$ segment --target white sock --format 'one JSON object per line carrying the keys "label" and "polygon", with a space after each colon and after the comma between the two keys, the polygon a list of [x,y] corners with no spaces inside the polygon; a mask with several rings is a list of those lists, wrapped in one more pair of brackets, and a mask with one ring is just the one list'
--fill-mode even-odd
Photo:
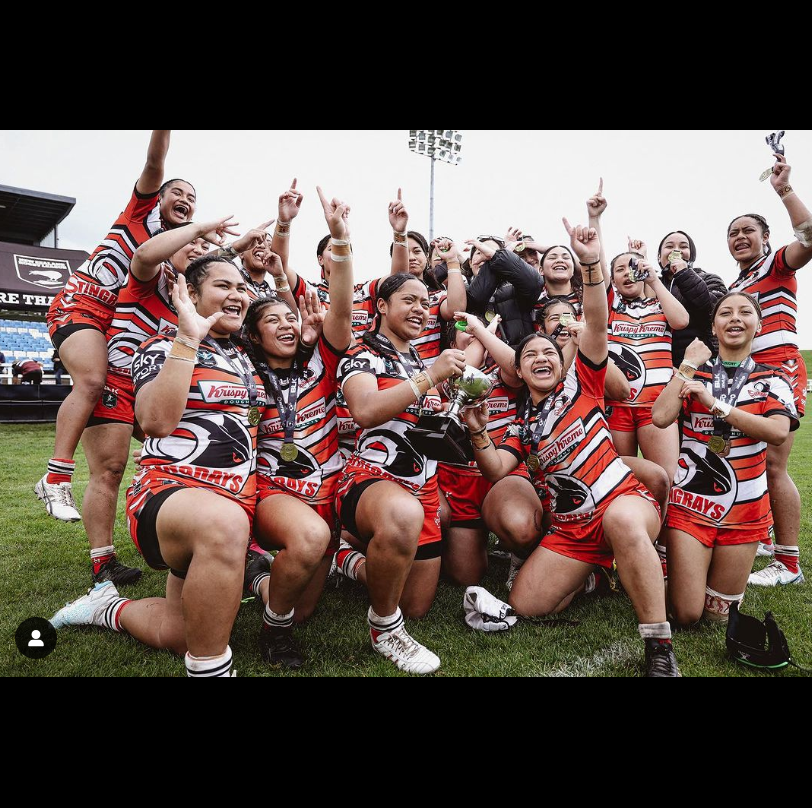
{"label": "white sock", "polygon": [[641,638],[645,640],[651,639],[660,640],[672,640],[672,632],[670,624],[667,621],[666,623],[656,624],[640,625],[639,630]]}
{"label": "white sock", "polygon": [[233,655],[230,646],[223,655],[217,657],[197,658],[187,653],[185,661],[187,670],[188,678],[231,678],[231,674],[233,663]]}

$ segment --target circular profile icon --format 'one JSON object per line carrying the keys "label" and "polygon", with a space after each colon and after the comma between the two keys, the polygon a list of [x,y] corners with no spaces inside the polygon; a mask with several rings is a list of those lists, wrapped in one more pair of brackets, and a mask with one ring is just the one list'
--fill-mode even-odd
{"label": "circular profile icon", "polygon": [[57,633],[55,628],[46,620],[39,618],[33,618],[24,622],[18,629],[15,636],[16,644],[21,655],[33,660],[41,660],[46,658],[55,650],[57,643]]}

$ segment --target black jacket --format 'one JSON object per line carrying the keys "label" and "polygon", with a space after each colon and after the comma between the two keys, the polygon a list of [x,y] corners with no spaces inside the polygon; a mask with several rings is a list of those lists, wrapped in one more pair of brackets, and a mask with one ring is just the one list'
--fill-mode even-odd
{"label": "black jacket", "polygon": [[482,266],[478,276],[471,282],[468,291],[469,312],[483,317],[491,310],[502,317],[502,336],[509,345],[518,346],[524,338],[534,332],[532,313],[543,289],[543,279],[539,272],[513,253],[505,249],[500,249],[493,258]]}
{"label": "black jacket", "polygon": [[690,316],[690,324],[688,328],[673,333],[673,361],[675,367],[679,367],[683,362],[686,350],[695,339],[700,338],[716,356],[717,345],[712,335],[712,316],[716,303],[729,291],[723,280],[717,276],[706,272],[698,268],[689,268],[674,276],[669,268],[663,272],[662,280],[664,285],[686,309]]}

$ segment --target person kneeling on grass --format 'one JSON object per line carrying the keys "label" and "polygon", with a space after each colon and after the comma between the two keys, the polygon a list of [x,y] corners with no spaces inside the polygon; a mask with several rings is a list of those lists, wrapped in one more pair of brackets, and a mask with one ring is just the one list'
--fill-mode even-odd
{"label": "person kneeling on grass", "polygon": [[170,571],[165,599],[129,601],[120,597],[112,581],[99,585],[86,596],[60,611],[51,621],[55,628],[91,625],[124,632],[148,646],[186,655],[186,668],[190,678],[228,678],[231,674],[233,656],[228,644],[240,604],[249,536],[257,497],[256,468],[258,427],[267,402],[264,387],[244,351],[231,340],[241,331],[249,303],[244,278],[230,261],[208,256],[195,261],[185,273],[189,287],[178,284],[171,295],[180,322],[176,338],[157,336],[140,347],[133,363],[136,417],[149,437],[144,446],[140,472],[128,494],[127,509],[131,535],[150,568]]}
{"label": "person kneeling on grass", "polygon": [[653,544],[660,531],[660,510],[615,452],[603,409],[605,379],[609,354],[607,332],[608,308],[603,279],[600,243],[596,229],[571,228],[565,220],[575,254],[582,265],[586,326],[573,370],[566,374],[561,349],[548,335],[529,336],[517,349],[516,366],[531,395],[525,415],[510,427],[503,445],[497,450],[488,434],[488,403],[466,414],[479,467],[486,479],[497,483],[524,462],[535,476],[542,476],[551,493],[553,527],[519,573],[511,593],[510,604],[519,615],[533,618],[564,612],[598,565],[609,569],[616,557],[620,576],[638,615],[640,633],[646,644],[647,676],[654,678],[679,677],[667,616],[661,566]]}
{"label": "person kneeling on grass", "polygon": [[682,412],[682,450],[666,525],[669,566],[669,593],[675,621],[681,626],[694,625],[704,616],[712,622],[727,622],[732,605],[741,603],[760,541],[766,543],[772,519],[767,482],[767,446],[780,447],[799,426],[791,386],[778,370],[755,362],[751,356],[754,340],[762,328],[762,311],[754,296],[733,292],[720,300],[713,315],[713,333],[719,343],[719,356],[714,362],[706,345],[698,339],[688,348],[683,364],[652,409],[655,425],[668,429]]}

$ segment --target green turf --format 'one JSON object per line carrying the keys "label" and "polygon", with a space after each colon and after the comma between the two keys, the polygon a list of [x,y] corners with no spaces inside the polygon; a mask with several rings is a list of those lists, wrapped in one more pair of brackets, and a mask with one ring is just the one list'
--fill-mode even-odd
{"label": "green turf", "polygon": [[[130,638],[95,629],[64,631],[54,654],[42,663],[27,660],[18,654],[13,638],[18,624],[33,616],[46,618],[89,588],[88,552],[81,526],[62,525],[49,518],[34,496],[33,487],[42,474],[53,442],[53,426],[0,426],[0,488],[3,496],[0,536],[0,676],[82,677],[109,676],[183,676],[183,663],[170,655],[145,649]],[[425,621],[409,624],[413,634],[443,658],[442,676],[547,676],[551,675],[640,676],[641,646],[631,605],[623,595],[581,600],[566,615],[582,624],[575,628],[522,625],[507,635],[489,636],[469,632],[462,619],[462,591],[442,583],[434,609]],[[365,593],[355,586],[327,589],[315,618],[299,635],[310,661],[301,676],[370,677],[398,675],[391,665],[375,657],[368,645]],[[787,634],[794,657],[812,667],[812,584],[783,590],[749,590],[745,612],[760,616],[771,609]],[[677,652],[684,677],[746,677],[773,676],[739,667],[726,658],[723,629],[708,627],[676,637]],[[262,616],[257,604],[247,604],[239,615],[232,640],[239,676],[276,676],[261,665],[255,642]],[[812,451],[812,423],[807,423],[797,439],[791,470],[806,504],[812,495],[812,473],[806,460]],[[115,535],[123,562],[143,566],[130,542],[121,510]],[[148,571],[141,585],[127,593],[141,598],[163,595],[164,575]],[[507,564],[496,560],[484,585],[499,597],[506,598]],[[812,572],[812,509],[805,507],[802,538],[804,567]],[[77,474],[79,498],[87,477],[87,466],[80,455]],[[801,675],[793,669],[779,676]]]}

